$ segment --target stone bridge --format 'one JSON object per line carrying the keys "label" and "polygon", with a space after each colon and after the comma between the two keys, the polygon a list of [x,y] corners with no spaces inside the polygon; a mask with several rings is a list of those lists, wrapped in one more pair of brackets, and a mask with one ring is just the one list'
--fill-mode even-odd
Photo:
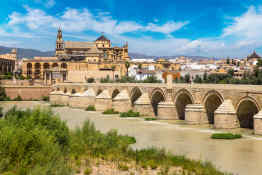
{"label": "stone bridge", "polygon": [[248,85],[196,84],[161,84],[111,83],[93,83],[80,84],[72,83],[63,83],[54,85],[53,90],[50,94],[50,101],[54,104],[61,104],[79,108],[85,108],[90,105],[94,105],[98,111],[103,111],[110,108],[113,108],[121,112],[125,112],[132,109],[145,116],[153,116],[159,119],[176,120],[184,120],[189,124],[203,124],[208,123],[213,124],[215,128],[220,128],[227,129],[240,127],[254,129],[256,134],[262,134],[262,112],[260,113],[262,106],[262,86]]}

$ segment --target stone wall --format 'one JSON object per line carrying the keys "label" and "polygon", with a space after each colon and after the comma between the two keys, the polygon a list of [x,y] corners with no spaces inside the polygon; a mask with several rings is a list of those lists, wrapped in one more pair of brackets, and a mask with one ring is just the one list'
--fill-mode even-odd
{"label": "stone wall", "polygon": [[[98,111],[103,111],[112,107],[121,112],[125,112],[131,109],[140,113],[145,116],[154,116],[159,119],[185,120],[186,123],[191,124],[204,124],[208,123],[214,125],[215,128],[221,128],[225,129],[232,128],[236,128],[240,127],[253,129],[254,124],[256,134],[257,133],[262,134],[262,123],[260,119],[253,120],[255,115],[260,111],[262,112],[262,86],[250,85],[240,85],[204,84],[174,84],[170,83],[166,84],[136,83],[61,83],[54,86],[55,92],[67,90],[69,92],[74,89],[75,93],[80,93],[81,95],[84,91],[93,90],[93,102]],[[76,107],[83,107],[87,106],[89,102],[82,97],[78,97],[70,99],[72,97],[64,95],[66,99],[61,99],[62,103],[67,104],[71,100],[71,106]],[[117,91],[119,92],[115,97],[114,92]],[[243,118],[245,115],[249,116]],[[244,124],[242,123],[248,123],[248,125]]]}
{"label": "stone wall", "polygon": [[49,96],[50,93],[52,89],[50,86],[3,86],[5,90],[7,96],[11,98],[12,99],[17,97],[18,95],[22,97],[22,99],[26,100],[30,100],[34,99],[39,100],[44,96]]}

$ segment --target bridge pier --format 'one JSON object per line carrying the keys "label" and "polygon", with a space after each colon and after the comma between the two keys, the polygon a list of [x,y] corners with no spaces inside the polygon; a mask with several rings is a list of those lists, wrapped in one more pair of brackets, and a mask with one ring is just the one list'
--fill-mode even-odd
{"label": "bridge pier", "polygon": [[63,94],[63,92],[61,91],[54,91],[52,92],[51,92],[49,96],[50,98],[50,103],[53,104],[61,104],[61,97]]}
{"label": "bridge pier", "polygon": [[232,129],[237,128],[239,127],[239,123],[237,117],[236,112],[233,105],[231,100],[225,100],[218,108],[214,113],[214,128],[221,129]]}
{"label": "bridge pier", "polygon": [[158,116],[157,114],[158,119],[169,120],[177,120],[178,118],[176,107],[172,99],[172,90],[170,86],[170,89],[167,90],[166,97],[165,101],[160,102],[158,105]]}
{"label": "bridge pier", "polygon": [[131,101],[130,100],[127,90],[124,90],[120,92],[112,101],[112,106],[116,111],[123,112],[127,112],[131,109],[132,109]]}
{"label": "bridge pier", "polygon": [[208,123],[207,114],[206,116],[205,110],[203,105],[199,104],[190,104],[186,106],[185,113],[185,119],[186,123],[191,124],[204,124]]}
{"label": "bridge pier", "polygon": [[169,101],[165,102],[160,102],[158,105],[158,119],[169,120],[178,120],[175,104],[173,102]]}
{"label": "bridge pier", "polygon": [[254,134],[258,135],[262,135],[262,109],[259,113],[254,116]]}
{"label": "bridge pier", "polygon": [[79,94],[72,94],[70,97],[70,99],[68,103],[69,106],[73,108],[81,108],[81,106],[83,103],[82,102],[84,97]]}
{"label": "bridge pier", "polygon": [[95,104],[95,102],[96,98],[95,93],[93,89],[89,89],[91,90],[88,90],[82,93],[72,95],[70,98],[69,102],[69,106],[75,108],[81,108],[85,109],[86,108],[90,105],[94,106]]}
{"label": "bridge pier", "polygon": [[109,96],[109,92],[107,89],[105,90],[96,97],[95,107],[97,111],[104,111],[108,109],[111,109],[112,107],[112,99],[110,95]]}
{"label": "bridge pier", "polygon": [[141,114],[139,115],[148,116],[154,116],[154,114],[152,106],[148,93],[143,93],[138,99],[135,103],[134,107],[134,111],[138,112]]}
{"label": "bridge pier", "polygon": [[96,94],[93,88],[92,88],[88,89],[88,90],[84,92],[84,96],[85,98],[84,102],[87,108],[89,105],[95,106],[96,98]]}
{"label": "bridge pier", "polygon": [[64,92],[61,96],[61,99],[60,104],[63,105],[67,106],[69,103],[70,97],[72,94],[68,92],[68,93],[65,94]]}

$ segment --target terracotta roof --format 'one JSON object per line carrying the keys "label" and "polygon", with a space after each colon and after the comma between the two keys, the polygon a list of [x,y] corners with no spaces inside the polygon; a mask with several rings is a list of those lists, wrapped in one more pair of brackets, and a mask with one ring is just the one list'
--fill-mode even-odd
{"label": "terracotta roof", "polygon": [[100,37],[95,40],[98,41],[111,41],[104,36],[105,35],[101,35]]}
{"label": "terracotta roof", "polygon": [[156,72],[152,70],[151,70],[142,69],[138,71],[138,73],[143,74],[156,74]]}

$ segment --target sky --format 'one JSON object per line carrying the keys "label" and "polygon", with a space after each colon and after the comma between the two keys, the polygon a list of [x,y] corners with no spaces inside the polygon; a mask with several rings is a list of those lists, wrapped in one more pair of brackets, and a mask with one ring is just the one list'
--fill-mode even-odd
{"label": "sky", "polygon": [[262,0],[1,0],[0,13],[0,45],[3,46],[38,49],[44,51],[54,50],[58,27],[62,28],[64,40],[79,41],[93,41],[102,34],[111,40],[113,45],[120,46],[127,42],[129,45],[129,52],[158,56],[170,56],[179,55],[217,57],[223,58],[228,57],[245,57],[255,50],[262,55]]}

